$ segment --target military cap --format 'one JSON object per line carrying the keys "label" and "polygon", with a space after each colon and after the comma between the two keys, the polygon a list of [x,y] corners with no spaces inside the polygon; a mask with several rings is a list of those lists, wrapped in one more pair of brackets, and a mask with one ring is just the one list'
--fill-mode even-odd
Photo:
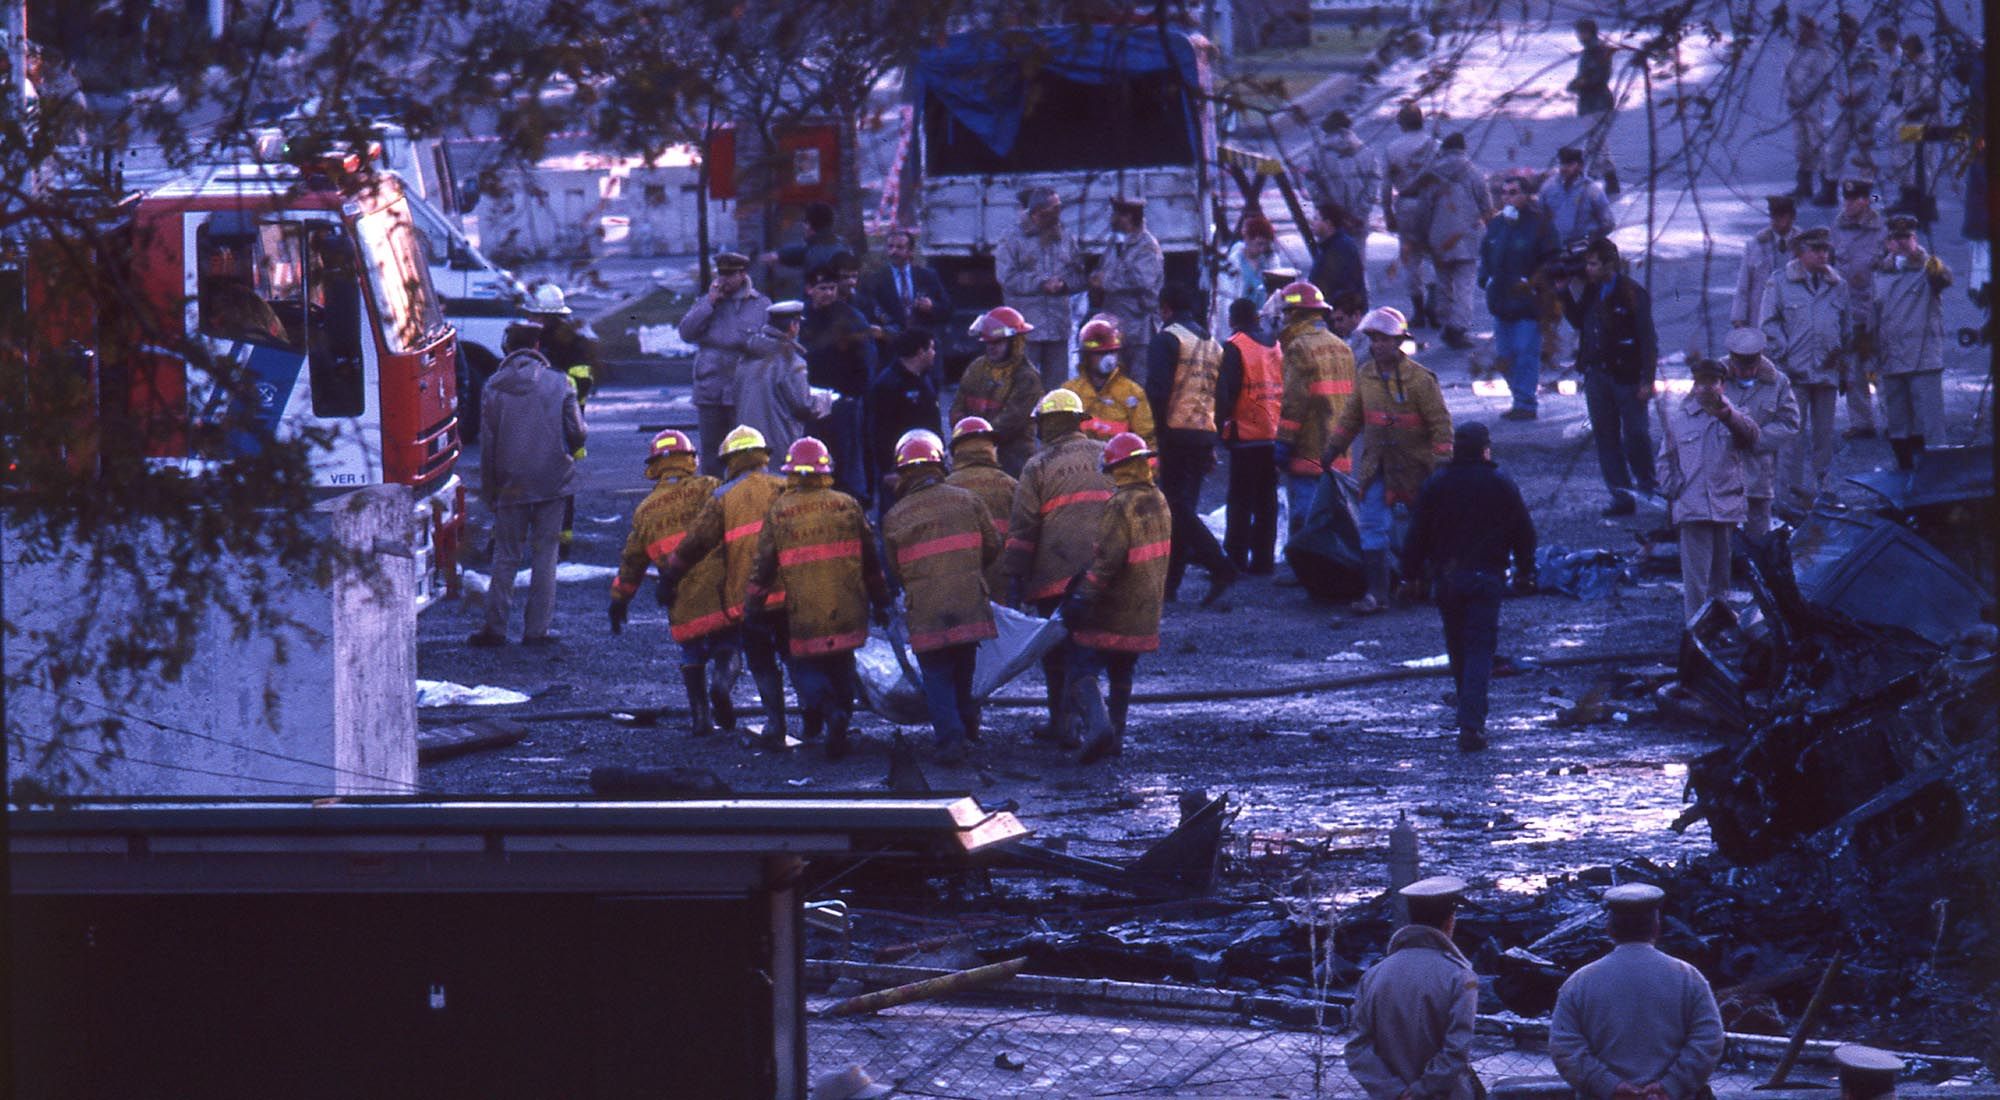
{"label": "military cap", "polygon": [[1860,23],[1851,13],[1841,12],[1836,16],[1836,26],[1842,30],[1853,30],[1858,32],[1860,28]]}
{"label": "military cap", "polygon": [[767,319],[775,320],[802,315],[805,309],[804,302],[797,300],[785,300],[771,303],[767,308]]}
{"label": "military cap", "polygon": [[1840,189],[1843,197],[1864,197],[1872,194],[1872,182],[1866,179],[1858,178],[1849,178],[1841,182]]}
{"label": "military cap", "polygon": [[716,255],[714,261],[715,269],[721,273],[729,273],[747,270],[750,263],[748,257],[740,253],[732,251],[723,251]]}
{"label": "military cap", "polygon": [[1703,358],[1695,361],[1690,367],[1691,376],[1695,378],[1707,377],[1722,378],[1727,376],[1727,367],[1719,361],[1714,359]]}
{"label": "military cap", "polygon": [[1796,213],[1796,198],[1789,194],[1774,194],[1766,197],[1767,212],[1771,214],[1786,213]]}
{"label": "military cap", "polygon": [[1604,895],[1604,903],[1615,908],[1647,908],[1659,905],[1665,899],[1665,892],[1658,886],[1645,883],[1628,883],[1609,888]]}
{"label": "military cap", "polygon": [[1468,421],[1460,424],[1454,429],[1453,440],[1454,450],[1459,450],[1476,453],[1489,446],[1491,439],[1490,430],[1484,422]]}
{"label": "military cap", "polygon": [[1795,248],[1801,248],[1811,245],[1831,245],[1831,233],[1826,227],[1814,227],[1799,234],[1795,242]]}
{"label": "military cap", "polygon": [[1560,163],[1582,163],[1583,159],[1582,149],[1572,146],[1566,146],[1559,149],[1557,156]]}
{"label": "military cap", "polygon": [[1897,1076],[1904,1067],[1903,1061],[1889,1052],[1859,1044],[1843,1044],[1835,1048],[1833,1057],[1842,1087],[1860,1100],[1893,1094]]}
{"label": "military cap", "polygon": [[1351,116],[1345,111],[1337,108],[1329,111],[1322,121],[1322,131],[1329,133],[1334,133],[1352,127]]}
{"label": "military cap", "polygon": [[1739,355],[1758,355],[1763,353],[1768,346],[1766,337],[1758,327],[1746,326],[1732,329],[1725,339],[1725,347],[1728,352]]}
{"label": "military cap", "polygon": [[1143,198],[1131,198],[1119,196],[1111,198],[1110,205],[1114,211],[1133,214],[1143,218],[1146,210],[1146,204]]}
{"label": "military cap", "polygon": [[1899,214],[1888,218],[1887,223],[1887,231],[1890,236],[1907,235],[1914,235],[1919,231],[1920,222],[1916,217],[1905,214]]}
{"label": "military cap", "polygon": [[1453,876],[1432,876],[1402,887],[1398,892],[1403,898],[1414,900],[1439,900],[1456,898],[1462,895],[1467,885],[1464,880]]}
{"label": "military cap", "polygon": [[1446,136],[1441,143],[1441,148],[1446,151],[1463,150],[1467,148],[1466,138],[1462,132],[1455,132]]}

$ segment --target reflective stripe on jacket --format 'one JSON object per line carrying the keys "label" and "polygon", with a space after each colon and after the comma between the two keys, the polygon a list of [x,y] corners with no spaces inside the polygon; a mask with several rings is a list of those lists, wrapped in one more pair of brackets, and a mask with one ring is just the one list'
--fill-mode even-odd
{"label": "reflective stripe on jacket", "polygon": [[982,355],[967,367],[951,406],[949,420],[954,424],[968,416],[979,416],[992,423],[1001,466],[1011,472],[1020,471],[1034,450],[1032,414],[1044,391],[1039,372],[1023,358],[996,362]]}
{"label": "reflective stripe on jacket", "polygon": [[866,642],[871,600],[887,604],[886,588],[877,557],[875,535],[858,501],[827,485],[788,485],[771,506],[756,540],[756,562],[746,594],[753,600],[766,590],[785,590],[790,656],[816,657],[855,650]]}
{"label": "reflective stripe on jacket", "polygon": [[1171,516],[1165,498],[1151,482],[1150,468],[1141,463],[1126,463],[1113,472],[1118,487],[1100,516],[1089,567],[1076,593],[1081,610],[1069,624],[1072,639],[1081,646],[1124,652],[1147,652],[1159,649],[1159,635],[1171,544]]}
{"label": "reflective stripe on jacket", "polygon": [[887,571],[904,590],[909,646],[918,653],[997,637],[984,570],[999,557],[1001,543],[986,507],[974,493],[948,484],[939,473],[930,473],[908,489],[883,519]]}
{"label": "reflective stripe on jacket", "polygon": [[[996,532],[1003,545],[1009,534],[1011,515],[1017,482],[996,464],[990,444],[982,447],[975,441],[967,441],[954,446],[952,456],[954,468],[946,479],[947,484],[973,492],[986,506]],[[989,594],[997,598],[1005,593],[1004,559],[997,555],[984,571]]]}
{"label": "reflective stripe on jacket", "polygon": [[1249,334],[1240,332],[1231,336],[1228,342],[1241,356],[1243,372],[1241,388],[1229,416],[1228,437],[1233,442],[1270,442],[1278,437],[1280,412],[1284,393],[1283,353],[1277,348],[1260,343]]}
{"label": "reflective stripe on jacket", "polygon": [[[715,478],[695,475],[662,478],[634,510],[630,532],[621,556],[619,572],[611,586],[614,599],[629,600],[636,594],[651,563],[659,562],[664,568],[719,484]],[[670,612],[671,635],[676,642],[687,642],[728,627],[732,623],[724,603],[726,555],[711,552],[703,555],[679,580]]]}
{"label": "reflective stripe on jacket", "polygon": [[1165,427],[1172,430],[1215,433],[1217,429],[1215,414],[1215,392],[1221,357],[1221,346],[1211,338],[1197,334],[1178,322],[1164,330],[1180,344],[1165,416]]}
{"label": "reflective stripe on jacket", "polygon": [[1434,374],[1415,361],[1406,357],[1388,370],[1371,360],[1369,368],[1358,373],[1355,399],[1346,406],[1329,446],[1344,451],[1358,436],[1362,441],[1362,459],[1354,473],[1363,488],[1377,480],[1384,481],[1388,502],[1413,502],[1439,459],[1452,456],[1453,425]]}
{"label": "reflective stripe on jacket", "polygon": [[[678,547],[669,555],[669,567],[684,575],[718,546],[722,547],[725,569],[723,596],[725,610],[733,623],[742,620],[748,585],[754,568],[757,541],[770,505],[784,489],[784,479],[765,472],[764,466],[739,458],[731,466],[732,476],[714,489]],[[766,595],[766,606],[782,606],[787,596],[781,585]]]}
{"label": "reflective stripe on jacket", "polygon": [[[1297,476],[1317,476],[1324,472],[1323,458],[1333,431],[1353,397],[1356,374],[1354,358],[1346,343],[1329,331],[1319,319],[1306,319],[1290,323],[1280,336],[1283,367],[1283,391],[1276,440],[1293,448],[1288,472]],[[1352,464],[1344,455],[1335,464],[1344,471]]]}
{"label": "reflective stripe on jacket", "polygon": [[1061,387],[1079,395],[1086,417],[1082,424],[1083,433],[1100,441],[1107,441],[1117,434],[1128,431],[1141,436],[1152,447],[1156,442],[1152,411],[1143,389],[1121,369],[1115,369],[1100,389],[1082,369]]}
{"label": "reflective stripe on jacket", "polygon": [[1070,579],[1088,564],[1100,516],[1112,493],[1112,481],[1099,469],[1104,444],[1073,431],[1045,444],[1026,465],[1016,490],[1003,557],[1003,574],[1022,579],[1026,598],[1045,599],[1062,595]]}

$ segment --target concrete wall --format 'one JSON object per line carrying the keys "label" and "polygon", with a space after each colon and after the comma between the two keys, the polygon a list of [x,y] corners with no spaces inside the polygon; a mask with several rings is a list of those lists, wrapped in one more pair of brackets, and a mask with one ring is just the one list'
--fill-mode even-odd
{"label": "concrete wall", "polygon": [[[270,603],[294,621],[288,628],[239,637],[230,616],[212,607],[194,617],[194,655],[177,679],[127,676],[102,686],[92,676],[61,678],[50,668],[47,635],[116,638],[135,607],[122,574],[111,569],[93,583],[84,554],[74,550],[40,562],[12,528],[0,524],[0,574],[7,622],[18,631],[5,641],[7,759],[11,778],[33,778],[66,794],[104,796],[213,796],[393,793],[415,790],[415,755],[413,559],[381,552],[407,543],[408,488],[390,485],[346,495],[324,508],[326,534],[365,540],[366,556],[336,577],[339,598],[312,577],[262,563],[276,580]],[[156,530],[132,535],[141,562],[163,562]],[[164,565],[147,570],[150,584],[170,584]],[[64,723],[85,725],[62,738],[57,729]]]}

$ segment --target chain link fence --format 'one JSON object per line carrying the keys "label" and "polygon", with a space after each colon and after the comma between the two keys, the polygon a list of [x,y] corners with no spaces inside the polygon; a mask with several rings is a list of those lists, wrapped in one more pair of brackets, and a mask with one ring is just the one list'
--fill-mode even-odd
{"label": "chain link fence", "polygon": [[[1352,1034],[1339,1012],[1330,1010],[1323,1023],[1290,1025],[1270,1020],[1051,1001],[1007,1001],[998,990],[893,1007],[868,1016],[831,1017],[816,1015],[839,1000],[830,996],[809,998],[808,1050],[815,1077],[859,1063],[878,1082],[895,1086],[897,1095],[946,1098],[1039,1097],[1351,1097],[1363,1094],[1347,1071],[1341,1051]],[[1505,1078],[1554,1074],[1546,1053],[1489,1030],[1478,1035],[1474,1050],[1474,1068],[1488,1085]]]}

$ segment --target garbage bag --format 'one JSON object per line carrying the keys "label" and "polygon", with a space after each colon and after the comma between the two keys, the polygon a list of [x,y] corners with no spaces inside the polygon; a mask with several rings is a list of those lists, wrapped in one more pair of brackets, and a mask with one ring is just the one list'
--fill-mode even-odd
{"label": "garbage bag", "polygon": [[[1059,618],[1046,619],[995,604],[991,606],[999,636],[979,643],[973,681],[974,697],[984,700],[1033,665],[1051,648],[1066,638],[1067,632]],[[905,648],[899,661],[895,647],[900,644],[900,632],[896,642],[874,634],[856,653],[857,674],[865,704],[874,713],[897,724],[923,724],[930,720],[921,689],[915,657]]]}
{"label": "garbage bag", "polygon": [[1366,591],[1367,583],[1362,567],[1357,522],[1359,491],[1357,483],[1348,475],[1331,470],[1322,477],[1303,525],[1284,550],[1284,556],[1300,583],[1311,595],[1319,599],[1342,600],[1357,598]]}
{"label": "garbage bag", "polygon": [[1572,550],[1562,544],[1545,543],[1537,547],[1535,558],[1538,583],[1542,591],[1559,593],[1583,600],[1596,600],[1613,594],[1619,585],[1636,582],[1636,564],[1627,561],[1609,549]]}

